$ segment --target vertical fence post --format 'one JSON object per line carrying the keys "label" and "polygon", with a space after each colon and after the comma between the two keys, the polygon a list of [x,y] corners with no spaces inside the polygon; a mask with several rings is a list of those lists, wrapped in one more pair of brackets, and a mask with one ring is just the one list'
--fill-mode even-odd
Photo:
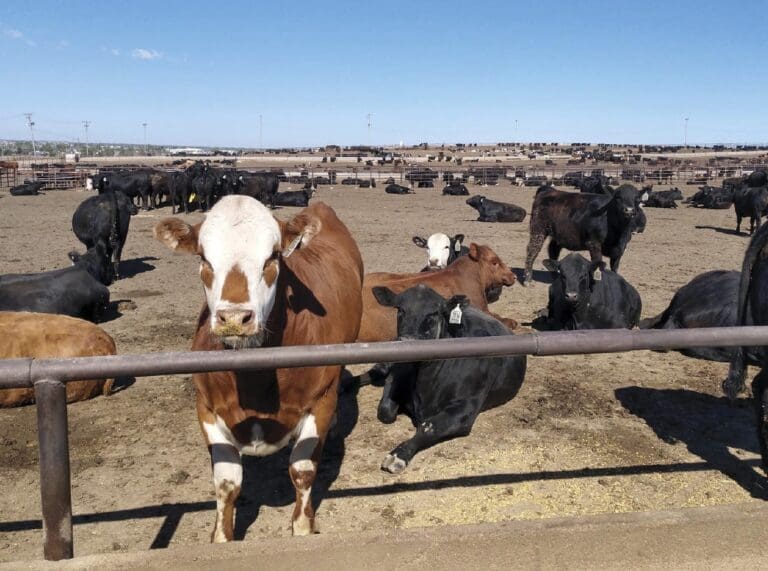
{"label": "vertical fence post", "polygon": [[56,561],[73,558],[72,516],[66,392],[65,384],[56,380],[44,379],[34,383],[38,423],[40,478],[44,539],[44,556],[46,560]]}

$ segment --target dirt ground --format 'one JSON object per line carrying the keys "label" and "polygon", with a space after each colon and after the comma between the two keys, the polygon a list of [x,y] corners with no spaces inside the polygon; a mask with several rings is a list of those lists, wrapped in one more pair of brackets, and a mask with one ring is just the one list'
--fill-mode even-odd
{"label": "dirt ground", "polygon": [[[529,358],[527,378],[518,397],[506,405],[481,415],[469,437],[442,444],[419,454],[403,474],[394,477],[378,469],[386,453],[413,432],[407,417],[385,427],[374,417],[380,389],[367,387],[340,400],[340,436],[327,445],[315,491],[321,533],[332,534],[385,529],[678,508],[763,501],[765,478],[757,472],[758,452],[751,409],[745,399],[731,407],[719,392],[727,365],[691,360],[674,353],[639,352],[609,355]],[[139,379],[116,394],[69,406],[76,555],[208,542],[215,513],[208,457],[195,417],[190,376]],[[317,197],[333,206],[358,240],[368,271],[418,271],[426,254],[411,243],[411,236],[463,232],[469,240],[491,245],[514,269],[523,265],[529,224],[481,224],[462,197],[439,197],[439,189],[423,189],[410,196],[385,195],[382,188],[321,187]],[[115,338],[121,354],[189,349],[195,317],[203,299],[195,258],[174,255],[152,239],[151,228],[170,208],[138,214],[132,221],[121,272],[126,276],[111,287],[112,301],[125,301],[120,314],[101,326]],[[643,317],[661,312],[679,287],[704,270],[739,268],[748,237],[734,235],[735,217],[732,211],[707,211],[682,207],[676,210],[647,209],[648,230],[633,239],[622,262],[622,273],[643,296]],[[41,546],[35,407],[0,411],[0,561],[40,558]],[[37,197],[0,197],[0,273],[36,271],[66,266],[68,250],[80,247],[70,229],[71,214],[86,192],[64,191]],[[247,541],[288,534],[294,494],[287,473],[287,452],[263,459],[247,459],[245,488],[238,505],[236,534]],[[527,323],[546,305],[546,275],[542,270],[532,288],[508,287],[492,309]],[[470,190],[530,208],[534,189],[520,189],[505,182],[497,187]],[[298,209],[276,210],[277,217],[287,218]]]}

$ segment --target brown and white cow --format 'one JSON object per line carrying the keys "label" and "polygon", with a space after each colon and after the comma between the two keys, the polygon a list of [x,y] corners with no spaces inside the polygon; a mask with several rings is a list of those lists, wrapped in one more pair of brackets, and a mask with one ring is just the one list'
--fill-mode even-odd
{"label": "brown and white cow", "polygon": [[[311,205],[288,222],[277,221],[266,207],[252,197],[233,195],[222,198],[199,225],[192,226],[177,218],[163,219],[155,228],[155,236],[173,250],[198,254],[206,302],[200,314],[192,348],[199,351],[352,342],[357,338],[362,311],[361,287],[364,266],[355,241],[331,208],[320,202]],[[197,389],[197,414],[211,455],[217,510],[212,542],[225,542],[233,539],[234,505],[243,481],[241,454],[262,456],[274,453],[295,439],[288,470],[297,494],[292,520],[293,535],[306,535],[316,531],[311,491],[326,436],[335,413],[340,366],[317,367],[253,371],[203,373],[192,376]]]}
{"label": "brown and white cow", "polygon": [[409,274],[377,273],[366,274],[363,285],[363,313],[358,342],[390,341],[397,339],[397,314],[395,308],[380,305],[372,293],[372,289],[377,286],[385,286],[397,294],[422,283],[428,286],[444,297],[448,298],[457,295],[465,295],[473,306],[498,319],[510,329],[516,328],[518,324],[514,319],[500,317],[489,310],[487,295],[489,291],[500,291],[502,286],[510,286],[517,280],[514,274],[490,247],[471,243],[467,256],[462,256],[442,270]]}
{"label": "brown and white cow", "polygon": [[[99,327],[87,321],[63,315],[22,312],[0,312],[0,359],[27,358],[59,358],[112,355],[116,354],[116,348],[113,339]],[[71,403],[109,394],[113,383],[113,378],[90,381],[73,381],[66,384],[67,402]],[[0,407],[11,407],[35,403],[34,392],[32,388],[0,389]]]}

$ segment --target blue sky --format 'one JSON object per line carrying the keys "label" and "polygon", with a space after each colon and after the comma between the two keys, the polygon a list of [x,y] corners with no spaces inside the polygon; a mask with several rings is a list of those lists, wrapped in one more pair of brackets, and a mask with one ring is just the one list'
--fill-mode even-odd
{"label": "blue sky", "polygon": [[258,116],[262,114],[264,147],[368,143],[366,113],[373,113],[370,141],[375,144],[433,142],[557,141],[683,143],[684,118],[689,116],[688,141],[695,143],[768,142],[768,1],[551,1],[503,2],[404,1],[246,2],[144,1],[114,2],[5,0],[0,5],[0,72],[4,86],[0,108],[0,138],[26,138],[28,133],[22,113],[33,111],[40,139],[85,140],[81,120],[89,119],[91,141],[143,142],[142,122],[147,121],[150,144],[258,146]]}

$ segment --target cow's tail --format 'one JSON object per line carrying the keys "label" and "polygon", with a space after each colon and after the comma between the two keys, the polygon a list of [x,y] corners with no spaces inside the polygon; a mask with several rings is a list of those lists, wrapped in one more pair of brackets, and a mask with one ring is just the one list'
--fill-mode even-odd
{"label": "cow's tail", "polygon": [[109,238],[110,256],[110,261],[113,265],[113,269],[114,277],[117,278],[119,269],[117,266],[116,257],[117,248],[119,244],[120,212],[116,191],[113,189],[108,192],[110,196],[111,206],[111,214]]}
{"label": "cow's tail", "polygon": [[[747,323],[747,302],[751,284],[752,272],[755,263],[768,243],[768,225],[763,225],[757,230],[750,243],[745,254],[741,273],[738,296],[738,324],[742,326]],[[745,347],[737,347],[735,356],[730,365],[728,375],[723,384],[723,390],[731,400],[735,400],[739,393],[743,391],[745,387],[746,365]]]}

